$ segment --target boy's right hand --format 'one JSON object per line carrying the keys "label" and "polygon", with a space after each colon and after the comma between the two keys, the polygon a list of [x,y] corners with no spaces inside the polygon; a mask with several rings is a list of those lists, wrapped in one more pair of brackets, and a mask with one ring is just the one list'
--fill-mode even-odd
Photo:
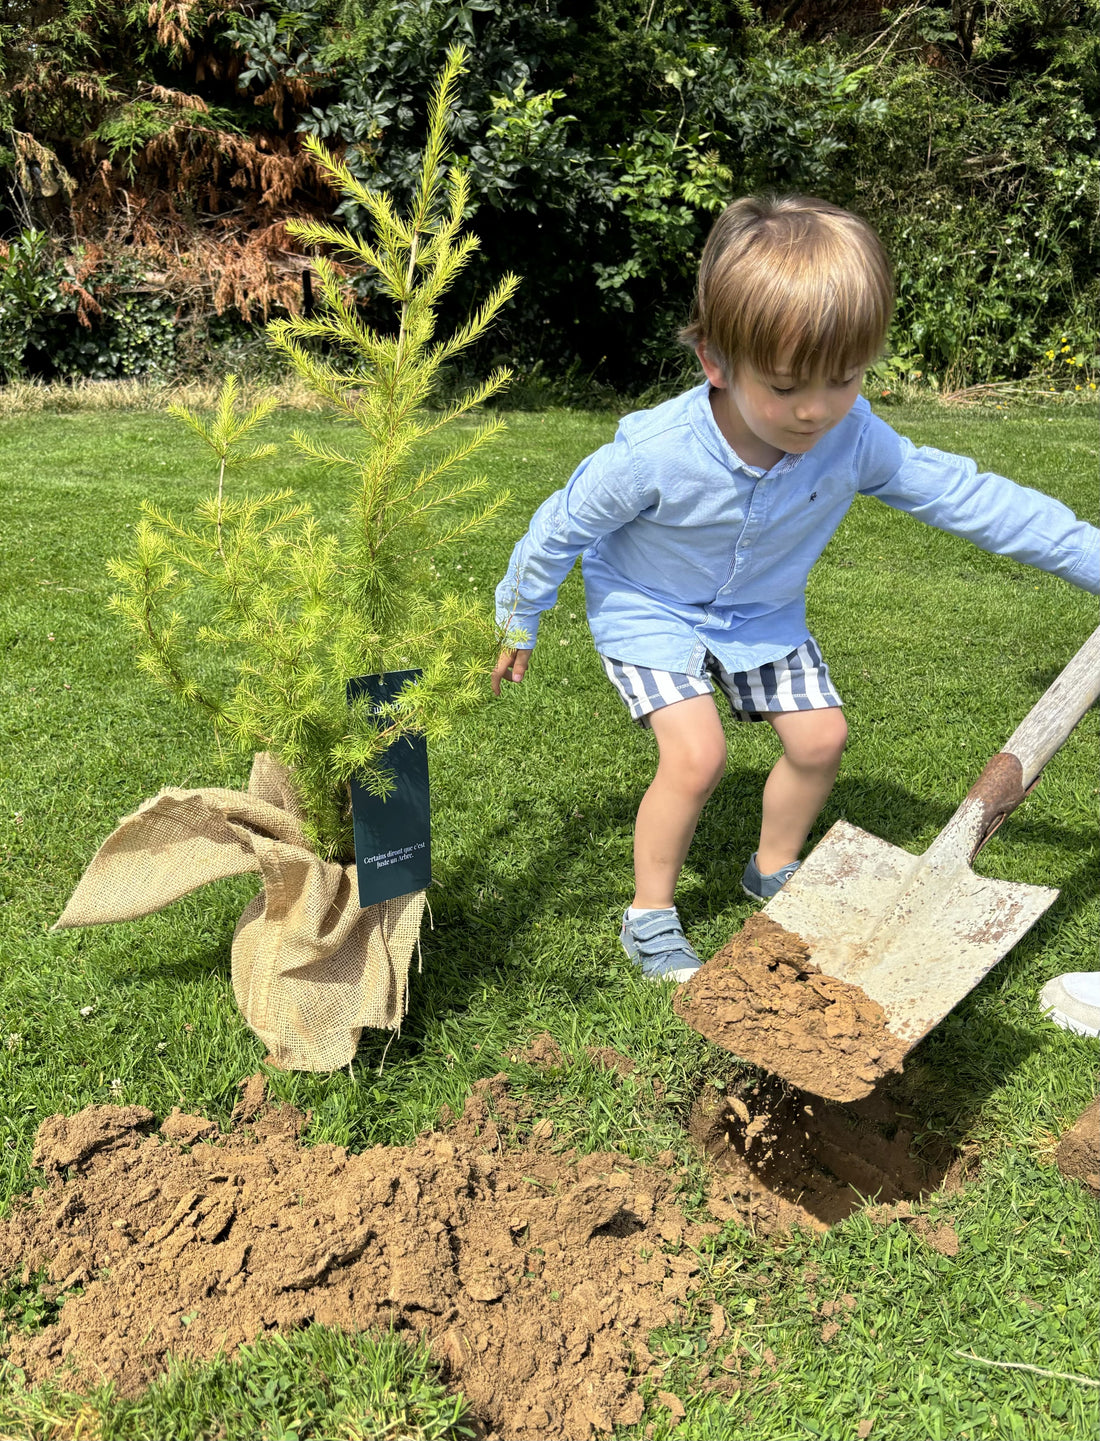
{"label": "boy's right hand", "polygon": [[501,691],[501,681],[506,678],[517,684],[521,681],[526,671],[531,653],[531,649],[510,649],[502,652],[491,676],[491,684],[494,695],[499,696]]}

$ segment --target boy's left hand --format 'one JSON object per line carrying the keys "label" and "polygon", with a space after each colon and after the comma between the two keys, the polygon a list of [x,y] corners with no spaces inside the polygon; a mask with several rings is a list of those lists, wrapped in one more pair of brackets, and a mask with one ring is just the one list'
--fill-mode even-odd
{"label": "boy's left hand", "polygon": [[510,649],[502,652],[491,676],[491,684],[494,695],[499,696],[501,692],[501,681],[506,678],[515,683],[522,681],[531,655],[531,649]]}

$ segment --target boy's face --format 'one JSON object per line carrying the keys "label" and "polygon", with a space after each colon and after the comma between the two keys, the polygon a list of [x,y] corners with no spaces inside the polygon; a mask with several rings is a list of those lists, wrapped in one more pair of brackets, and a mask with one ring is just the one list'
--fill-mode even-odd
{"label": "boy's face", "polygon": [[[720,398],[725,417],[733,433],[727,437],[746,461],[753,459],[743,451],[754,447],[786,453],[805,453],[846,416],[858,397],[865,367],[858,366],[838,376],[799,379],[784,368],[784,360],[777,360],[775,369],[762,373],[745,361],[736,366],[729,380],[701,349],[700,360],[714,390],[725,392]],[[770,462],[779,458],[765,456]]]}

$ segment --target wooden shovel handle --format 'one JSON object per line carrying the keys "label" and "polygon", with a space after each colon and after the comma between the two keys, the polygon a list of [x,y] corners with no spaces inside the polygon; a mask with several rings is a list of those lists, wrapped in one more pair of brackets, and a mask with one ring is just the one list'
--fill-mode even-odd
{"label": "wooden shovel handle", "polygon": [[1030,789],[1048,760],[1055,754],[1082,717],[1100,695],[1100,627],[1097,627],[1013,733],[1002,750],[1020,760],[1024,790]]}
{"label": "wooden shovel handle", "polygon": [[943,834],[958,833],[960,821],[974,842],[971,859],[1036,784],[1045,764],[1059,749],[1090,706],[1100,697],[1100,626],[1091,635],[1019,725],[1000,752],[991,758]]}

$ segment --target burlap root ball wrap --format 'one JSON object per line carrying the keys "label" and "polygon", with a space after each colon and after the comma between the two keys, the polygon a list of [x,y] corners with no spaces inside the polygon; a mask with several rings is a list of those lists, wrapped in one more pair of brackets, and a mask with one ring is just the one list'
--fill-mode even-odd
{"label": "burlap root ball wrap", "polygon": [[54,929],[119,922],[152,914],[208,882],[252,871],[261,872],[264,888],[242,913],[232,941],[232,983],[246,1022],[269,1048],[271,1062],[285,1070],[331,1071],[351,1061],[363,1027],[397,1029],[405,1012],[409,962],[418,938],[425,897],[423,890],[363,909],[359,906],[354,863],[323,862],[306,843],[301,814],[288,772],[272,755],[255,756],[247,792],[213,787],[193,790],[166,788],[119,824],[93,858]]}

